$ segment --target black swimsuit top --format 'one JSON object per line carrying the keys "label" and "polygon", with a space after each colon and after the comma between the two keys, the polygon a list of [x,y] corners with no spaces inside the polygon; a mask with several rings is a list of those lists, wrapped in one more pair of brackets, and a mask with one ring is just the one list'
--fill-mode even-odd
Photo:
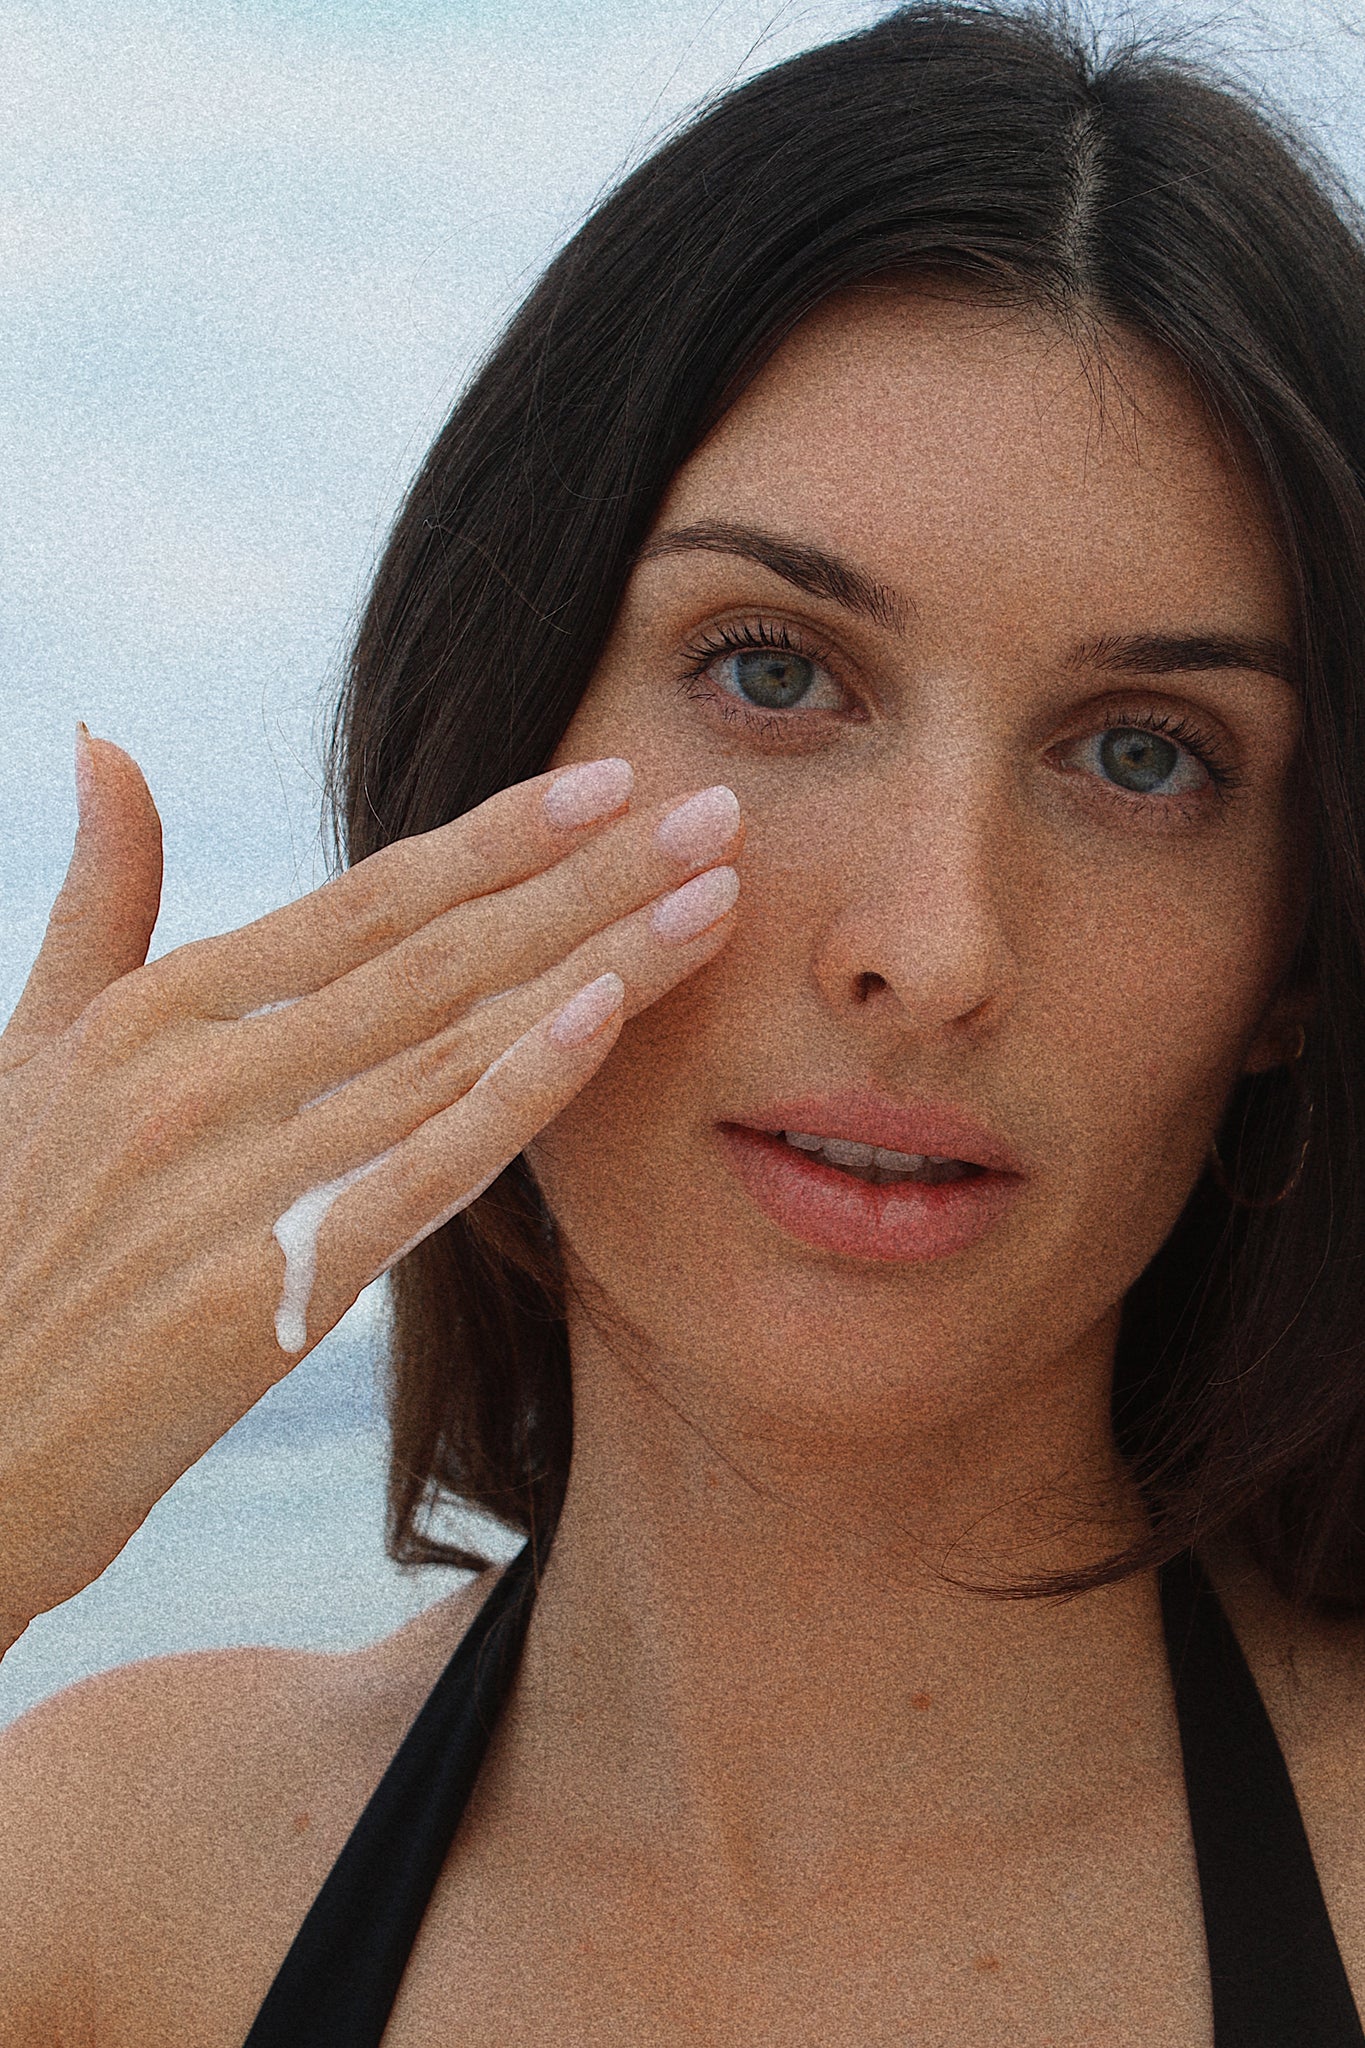
{"label": "black swimsuit top", "polygon": [[[1215,2048],[1365,2048],[1365,2038],[1333,1933],[1287,1768],[1256,1686],[1210,1581],[1191,1553],[1161,1568],[1160,1591],[1201,1893],[1212,1991]],[[378,2048],[411,1950],[517,1666],[536,1590],[529,1544],[500,1577],[413,1723],[306,1916],[250,2031],[243,2048]]]}

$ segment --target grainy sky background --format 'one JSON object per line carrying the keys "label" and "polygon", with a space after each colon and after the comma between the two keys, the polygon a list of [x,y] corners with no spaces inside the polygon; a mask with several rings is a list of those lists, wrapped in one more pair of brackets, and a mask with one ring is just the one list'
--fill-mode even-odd
{"label": "grainy sky background", "polygon": [[[143,765],[166,824],[166,888],[154,951],[242,923],[324,879],[318,796],[321,724],[359,600],[401,492],[473,364],[540,270],[600,196],[699,100],[745,74],[890,11],[874,0],[387,0],[0,0],[0,1019],[16,1000],[68,857],[75,817],[70,748],[76,718],[129,748]],[[100,1585],[39,1625],[6,1662],[0,1714],[78,1671],[183,1640],[338,1640],[393,1624],[403,1603],[379,1558],[376,1490],[383,1457],[364,1393],[377,1302],[366,1299],[339,1338],[185,1480]],[[1211,53],[1297,114],[1365,193],[1365,1],[1122,5],[1094,0],[1090,18],[1109,33],[1129,22],[1175,33],[1194,54]],[[310,1493],[304,1447],[327,1440],[336,1454]]]}

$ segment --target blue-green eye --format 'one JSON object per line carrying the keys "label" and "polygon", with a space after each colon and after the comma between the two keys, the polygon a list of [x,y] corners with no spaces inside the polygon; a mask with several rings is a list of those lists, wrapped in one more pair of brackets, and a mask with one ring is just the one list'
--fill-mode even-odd
{"label": "blue-green eye", "polygon": [[[1086,743],[1104,776],[1120,791],[1136,797],[1176,798],[1194,795],[1211,786],[1222,797],[1241,782],[1212,735],[1178,714],[1137,711],[1091,735]],[[1202,771],[1172,787],[1166,786],[1192,759]]]}
{"label": "blue-green eye", "polygon": [[1165,736],[1130,728],[1108,729],[1102,736],[1099,754],[1105,772],[1140,794],[1153,794],[1176,773],[1181,763],[1182,750]]}
{"label": "blue-green eye", "polygon": [[[844,694],[817,657],[800,646],[788,624],[755,621],[721,626],[703,640],[685,649],[688,660],[685,678],[693,684],[708,676],[716,693],[733,707],[736,715],[839,709]],[[816,703],[822,679],[827,687],[827,702]]]}
{"label": "blue-green eye", "polygon": [[812,687],[814,664],[805,656],[778,650],[746,649],[731,654],[723,665],[729,668],[734,687],[759,708],[782,711],[800,702]]}

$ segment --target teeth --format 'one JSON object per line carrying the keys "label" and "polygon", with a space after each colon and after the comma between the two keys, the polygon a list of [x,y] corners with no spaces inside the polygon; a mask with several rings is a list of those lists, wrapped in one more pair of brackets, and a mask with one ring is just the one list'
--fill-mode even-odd
{"label": "teeth", "polygon": [[891,1149],[835,1138],[823,1138],[817,1135],[790,1131],[781,1134],[787,1143],[807,1153],[818,1154],[827,1162],[868,1177],[875,1172],[897,1175],[921,1174],[926,1167],[952,1166],[959,1163],[945,1156],[909,1154]]}
{"label": "teeth", "polygon": [[886,1145],[857,1145],[853,1139],[824,1139],[807,1130],[783,1130],[779,1137],[814,1159],[821,1159],[879,1187],[894,1180],[921,1180],[936,1185],[947,1180],[960,1180],[972,1172],[972,1165],[961,1159],[949,1159],[940,1153],[898,1153]]}
{"label": "teeth", "polygon": [[821,1149],[826,1160],[838,1166],[850,1168],[866,1168],[875,1162],[876,1148],[865,1144],[828,1137],[823,1143]]}

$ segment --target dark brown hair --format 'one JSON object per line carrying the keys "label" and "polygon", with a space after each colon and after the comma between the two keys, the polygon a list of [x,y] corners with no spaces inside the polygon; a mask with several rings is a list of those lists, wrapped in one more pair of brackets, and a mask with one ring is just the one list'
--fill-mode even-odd
{"label": "dark brown hair", "polygon": [[[1302,788],[1314,831],[1311,909],[1295,972],[1317,979],[1319,998],[1300,1069],[1313,1110],[1306,1167],[1285,1200],[1261,1211],[1232,1206],[1207,1173],[1125,1304],[1114,1379],[1114,1425],[1152,1508],[1152,1538],[1071,1581],[1034,1581],[1030,1590],[1074,1589],[1153,1564],[1223,1524],[1241,1525],[1284,1591],[1320,1603],[1365,1604],[1365,1239],[1358,1112],[1365,1101],[1362,664],[1365,659],[1365,235],[1350,197],[1316,151],[1243,87],[1137,37],[1104,54],[1061,8],[930,1],[771,68],[709,104],[602,202],[549,266],[470,382],[412,485],[369,597],[333,729],[333,791],[347,859],[453,818],[546,766],[595,669],[637,555],[674,473],[796,323],[833,292],[889,272],[942,271],[1000,297],[1040,306],[1079,332],[1140,332],[1185,367],[1221,433],[1260,464],[1296,596],[1304,708]],[[570,1367],[554,1225],[521,1158],[476,1203],[410,1253],[394,1273],[389,1550],[399,1561],[479,1561],[431,1533],[430,1511],[454,1497],[544,1540],[561,1507],[573,1444]],[[1280,1074],[1239,1081],[1218,1132],[1221,1153],[1241,1190],[1273,1192],[1288,1178],[1305,1137],[1303,1098]]]}

